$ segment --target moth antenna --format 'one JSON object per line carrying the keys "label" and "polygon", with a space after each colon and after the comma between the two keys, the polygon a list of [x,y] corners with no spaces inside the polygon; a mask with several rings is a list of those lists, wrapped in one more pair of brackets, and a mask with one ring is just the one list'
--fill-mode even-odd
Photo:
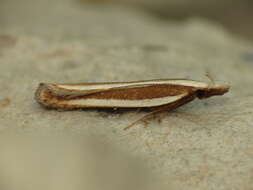
{"label": "moth antenna", "polygon": [[216,84],[215,83],[213,76],[212,78],[212,75],[210,71],[206,71],[205,77],[206,76],[208,78],[211,83],[212,86]]}

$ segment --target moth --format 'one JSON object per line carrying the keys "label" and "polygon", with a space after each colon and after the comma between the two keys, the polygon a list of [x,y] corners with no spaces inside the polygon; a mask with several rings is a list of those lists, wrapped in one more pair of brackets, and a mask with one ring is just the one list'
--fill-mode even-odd
{"label": "moth", "polygon": [[150,112],[139,118],[134,121],[128,126],[125,129],[129,128],[139,121],[159,112],[170,111],[179,107],[197,98],[202,99],[208,98],[212,96],[222,95],[229,91],[230,86],[225,84],[220,84],[208,83],[195,80],[183,79],[157,79],[151,80],[125,82],[114,82],[92,83],[66,84],[44,83],[40,83],[38,88],[35,94],[35,98],[39,104],[49,108],[71,109],[90,108],[148,108]]}

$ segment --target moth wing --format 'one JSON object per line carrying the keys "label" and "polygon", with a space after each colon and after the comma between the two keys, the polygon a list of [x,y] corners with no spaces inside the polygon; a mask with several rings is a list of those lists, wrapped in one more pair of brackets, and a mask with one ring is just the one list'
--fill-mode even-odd
{"label": "moth wing", "polygon": [[103,92],[108,91],[114,90],[117,89],[131,88],[138,87],[144,87],[152,85],[150,84],[140,84],[142,85],[134,84],[128,84],[130,85],[115,87],[107,88],[103,89],[99,89],[83,90],[78,91],[74,90],[67,90],[63,88],[56,88],[51,85],[48,85],[47,87],[51,92],[53,94],[56,96],[67,96],[69,98],[73,98],[75,97],[89,95]]}

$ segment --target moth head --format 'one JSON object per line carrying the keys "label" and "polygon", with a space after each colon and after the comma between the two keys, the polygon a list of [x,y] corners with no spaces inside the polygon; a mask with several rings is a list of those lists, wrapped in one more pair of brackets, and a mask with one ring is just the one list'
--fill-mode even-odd
{"label": "moth head", "polygon": [[230,88],[230,86],[225,84],[214,84],[210,85],[206,88],[202,88],[197,90],[196,92],[196,96],[200,99],[208,98],[209,97],[213,96],[222,95],[228,92]]}

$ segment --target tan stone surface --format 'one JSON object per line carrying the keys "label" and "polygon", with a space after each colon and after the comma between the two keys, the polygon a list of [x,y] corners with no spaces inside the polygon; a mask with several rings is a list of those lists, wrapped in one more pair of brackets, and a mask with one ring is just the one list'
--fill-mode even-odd
{"label": "tan stone surface", "polygon": [[[75,4],[64,1],[48,5],[46,1],[29,4],[33,9],[13,3],[4,1],[1,7],[0,50],[0,101],[9,100],[9,104],[0,107],[0,128],[2,132],[11,131],[20,133],[53,134],[63,133],[68,135],[79,134],[91,136],[95,134],[109,140],[111,144],[127,154],[137,156],[150,173],[163,180],[170,189],[252,189],[253,167],[253,130],[252,121],[253,96],[252,84],[253,58],[252,60],[253,47],[243,41],[236,39],[220,27],[197,19],[178,24],[173,22],[165,23],[143,13],[130,9],[112,6],[104,8],[91,6],[82,8]],[[33,96],[39,82],[81,82],[137,80],[157,78],[164,78],[187,77],[192,79],[207,80],[204,75],[207,70],[211,71],[217,82],[228,82],[232,87],[230,93],[220,97],[216,97],[201,101],[197,100],[171,113],[165,113],[161,123],[151,119],[147,128],[143,128],[144,124],[140,123],[128,131],[122,129],[143,113],[134,111],[123,113],[111,113],[94,110],[61,111],[44,109],[34,101]],[[21,142],[14,137],[8,138],[1,138],[2,153],[5,159],[0,159],[1,175],[7,175],[6,183],[0,183],[7,189],[13,189],[13,184],[21,184],[19,189],[26,189],[27,178],[20,178],[27,173],[19,173],[15,170],[25,164],[29,169],[36,165],[37,158],[34,154],[33,148]],[[49,155],[49,160],[45,167],[45,174],[50,173],[54,159],[65,158],[71,169],[62,170],[56,167],[54,175],[67,176],[75,176],[84,171],[73,169],[71,165],[76,158],[70,159],[66,158],[68,154],[83,155],[82,142],[76,141],[73,146],[78,146],[78,150],[72,150],[72,145],[57,157],[50,156],[53,151],[69,145],[69,141],[50,148],[50,143],[43,146],[43,155]],[[33,176],[38,185],[42,183],[49,184],[48,189],[63,189],[61,185],[63,179],[55,179],[53,185],[47,181],[52,178],[40,178],[29,171],[28,176]],[[69,187],[75,183],[82,184],[75,189],[85,186],[82,178],[77,178],[74,182],[70,180]],[[19,147],[16,155],[6,154],[10,152],[16,152],[14,147]],[[17,159],[17,167],[12,165]],[[94,177],[95,182],[101,179]],[[10,9],[16,13],[11,15]],[[25,162],[26,158],[32,162]]]}

